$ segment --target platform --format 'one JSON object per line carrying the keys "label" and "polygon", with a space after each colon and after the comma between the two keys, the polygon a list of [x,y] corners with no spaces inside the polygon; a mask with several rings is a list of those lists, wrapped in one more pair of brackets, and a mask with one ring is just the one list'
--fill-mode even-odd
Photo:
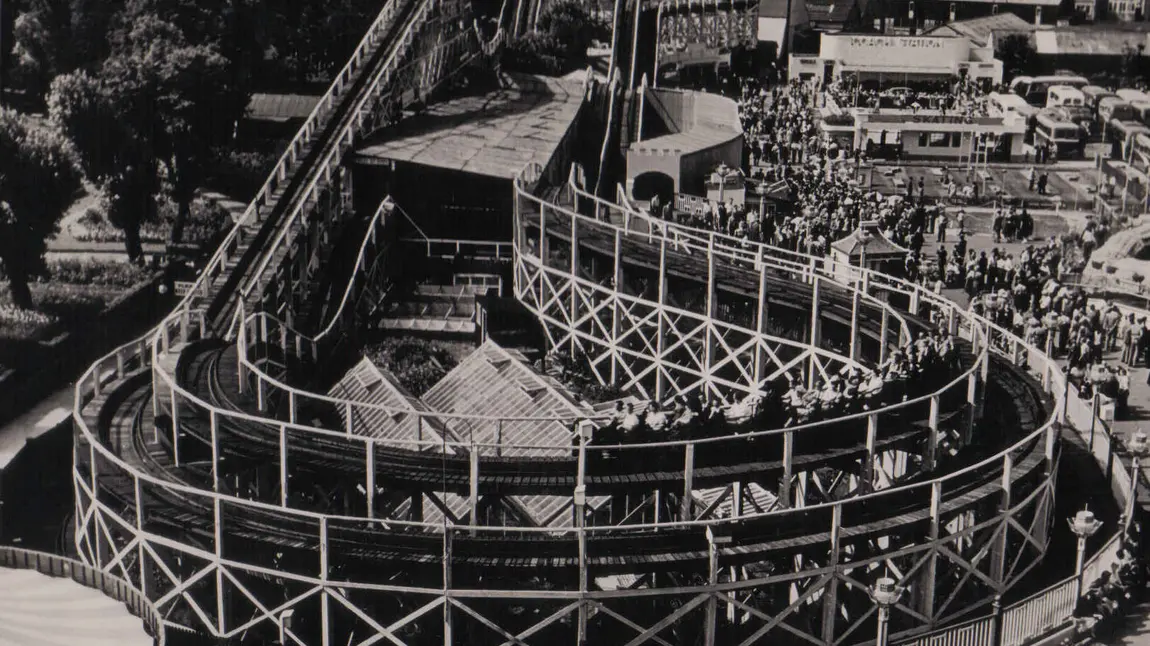
{"label": "platform", "polygon": [[527,164],[547,165],[574,124],[583,98],[584,84],[580,81],[523,75],[507,75],[504,87],[490,92],[451,99],[428,107],[426,111],[404,120],[398,125],[381,131],[356,153],[356,162],[371,165],[382,165],[394,162],[407,163],[504,179],[514,179]]}
{"label": "platform", "polygon": [[140,619],[132,615],[123,604],[94,590],[83,586],[67,578],[52,577],[33,571],[0,568],[0,646],[147,646],[153,645],[153,639],[146,633]]}

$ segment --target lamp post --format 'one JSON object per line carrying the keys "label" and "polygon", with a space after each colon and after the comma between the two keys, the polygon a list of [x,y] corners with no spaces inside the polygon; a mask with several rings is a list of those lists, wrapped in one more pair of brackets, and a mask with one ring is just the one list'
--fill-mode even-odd
{"label": "lamp post", "polygon": [[1076,597],[1080,597],[1083,585],[1084,556],[1087,539],[1097,532],[1103,524],[1085,507],[1068,521],[1070,528],[1077,538],[1077,553],[1075,570],[1077,583]]}
{"label": "lamp post", "polygon": [[1129,499],[1126,506],[1125,515],[1127,525],[1131,521],[1138,493],[1140,465],[1141,460],[1150,455],[1150,438],[1139,428],[1131,437],[1127,444],[1132,459],[1131,472],[1131,490]]}
{"label": "lamp post", "polygon": [[876,581],[874,585],[869,591],[872,600],[876,604],[878,611],[878,624],[876,636],[876,646],[887,646],[889,637],[889,619],[891,606],[897,603],[903,592],[903,588],[899,587],[893,579],[884,576]]}

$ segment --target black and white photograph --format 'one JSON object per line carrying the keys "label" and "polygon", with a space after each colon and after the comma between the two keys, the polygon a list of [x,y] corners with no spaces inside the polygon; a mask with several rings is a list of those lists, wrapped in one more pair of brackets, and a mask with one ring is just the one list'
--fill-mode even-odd
{"label": "black and white photograph", "polygon": [[1150,646],[1150,175],[1150,6],[1134,0],[0,0],[0,646]]}

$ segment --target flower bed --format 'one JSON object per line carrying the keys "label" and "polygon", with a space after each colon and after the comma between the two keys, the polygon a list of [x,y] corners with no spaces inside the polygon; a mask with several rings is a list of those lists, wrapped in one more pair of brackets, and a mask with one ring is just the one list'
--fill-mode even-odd
{"label": "flower bed", "polygon": [[410,337],[391,337],[364,349],[364,354],[374,363],[391,371],[403,386],[415,396],[419,398],[458,364],[458,359],[448,346],[439,342]]}
{"label": "flower bed", "polygon": [[[200,197],[192,202],[190,216],[184,227],[183,242],[190,244],[209,243],[230,224],[230,220],[227,211],[214,202]],[[100,209],[89,209],[76,226],[70,227],[70,233],[80,242],[119,243],[124,242],[124,234],[122,230],[112,225]],[[146,243],[161,244],[168,241],[178,210],[177,205],[169,200],[161,199],[158,206],[158,221],[144,223],[141,228],[141,242]]]}
{"label": "flower bed", "polygon": [[130,287],[147,278],[150,271],[129,263],[107,263],[87,262],[80,260],[59,260],[49,262],[47,275],[38,279],[39,283],[84,285],[125,288]]}

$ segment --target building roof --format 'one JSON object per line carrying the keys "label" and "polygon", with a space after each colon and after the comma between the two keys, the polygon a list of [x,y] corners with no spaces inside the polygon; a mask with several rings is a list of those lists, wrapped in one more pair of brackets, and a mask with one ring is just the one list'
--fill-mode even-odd
{"label": "building roof", "polygon": [[1127,45],[1134,47],[1141,45],[1150,46],[1150,35],[1145,24],[1130,23],[1120,25],[1061,27],[1055,29],[1035,31],[1034,36],[1035,51],[1040,55],[1067,55],[1118,56],[1122,55]]}
{"label": "building roof", "polygon": [[805,5],[807,14],[811,22],[844,24],[849,20],[851,12],[857,4],[857,0],[806,0]]}
{"label": "building roof", "polygon": [[[877,226],[867,226],[872,223],[864,223],[859,228],[847,236],[830,244],[833,249],[850,257],[860,256],[864,249],[867,256],[872,259],[904,257],[908,251],[891,241],[877,229]],[[865,229],[871,233],[864,237],[861,233]]]}
{"label": "building roof", "polygon": [[791,0],[760,0],[758,6],[758,18],[787,18],[788,6]]}
{"label": "building roof", "polygon": [[318,96],[287,94],[268,94],[256,93],[251,96],[247,109],[246,118],[253,120],[283,122],[296,119],[307,119],[322,97]]}
{"label": "building roof", "polygon": [[[959,36],[968,38],[974,44],[982,47],[989,46],[992,34],[1009,33],[1027,33],[1035,31],[1036,27],[1013,13],[1006,11],[997,14],[968,20],[955,21],[938,27],[930,31],[927,35],[954,36]],[[1053,4],[1058,4],[1057,0]]]}
{"label": "building roof", "polygon": [[584,89],[583,82],[528,75],[508,75],[506,87],[484,94],[456,98],[432,105],[424,111],[380,132],[356,153],[357,161],[368,163],[375,161],[400,161],[506,179],[514,178],[529,164],[536,163],[545,167],[574,122],[582,102]]}
{"label": "building roof", "polygon": [[[333,397],[366,404],[375,404],[378,408],[356,406],[352,408],[352,418],[350,426],[347,419],[348,408],[340,405],[339,412],[344,426],[356,434],[380,439],[417,441],[421,438],[430,442],[441,442],[446,429],[436,418],[424,416],[421,428],[419,413],[432,413],[431,409],[407,390],[389,370],[376,366],[369,358],[365,357],[333,385],[328,394]],[[447,436],[452,440],[460,439]]]}
{"label": "building roof", "polygon": [[[558,383],[532,369],[520,353],[506,349],[489,340],[460,363],[421,398],[425,403],[437,412],[465,414],[476,417],[504,418],[509,417],[550,417],[561,416],[572,419],[590,417],[592,409],[579,403]],[[489,424],[470,424],[466,419],[447,422],[454,435],[481,444],[504,443],[528,448],[509,449],[502,453],[507,456],[542,456],[569,455],[572,441],[573,424],[556,421],[504,421],[500,424],[493,419]]]}
{"label": "building roof", "polygon": [[737,103],[720,95],[691,91],[660,88],[647,88],[647,96],[660,107],[656,110],[663,118],[670,133],[631,144],[631,150],[642,153],[655,154],[664,153],[689,154],[727,143],[743,134]]}

